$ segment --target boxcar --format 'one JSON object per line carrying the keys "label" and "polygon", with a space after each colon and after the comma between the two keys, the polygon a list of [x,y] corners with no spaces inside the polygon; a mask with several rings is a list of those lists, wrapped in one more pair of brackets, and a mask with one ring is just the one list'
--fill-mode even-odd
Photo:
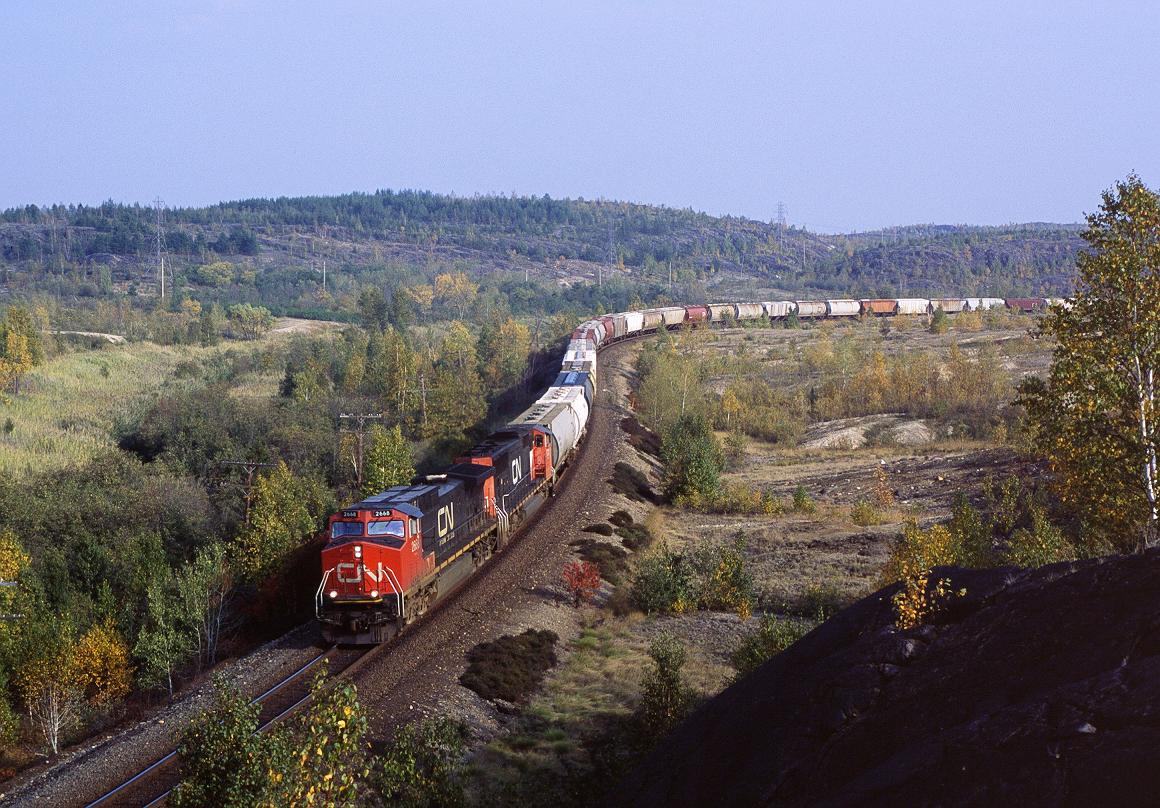
{"label": "boxcar", "polygon": [[642,312],[627,312],[623,315],[625,319],[625,331],[626,335],[636,334],[642,331],[644,318]]}

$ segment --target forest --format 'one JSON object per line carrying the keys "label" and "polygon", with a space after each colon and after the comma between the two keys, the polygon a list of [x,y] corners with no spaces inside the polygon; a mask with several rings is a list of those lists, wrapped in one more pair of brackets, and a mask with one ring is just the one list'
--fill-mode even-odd
{"label": "forest", "polygon": [[416,191],[380,191],[336,196],[243,200],[202,208],[157,209],[127,204],[28,206],[0,212],[0,267],[5,288],[79,299],[146,298],[158,295],[158,251],[167,264],[170,287],[221,303],[260,302],[278,313],[303,313],[340,319],[360,284],[390,284],[393,278],[461,271],[512,299],[513,308],[538,313],[555,311],[571,303],[592,305],[607,281],[616,277],[644,301],[665,293],[688,300],[706,300],[711,290],[747,282],[774,294],[814,296],[1070,295],[1075,257],[1081,245],[1078,225],[1032,224],[997,227],[911,226],[864,233],[827,235],[784,224],[663,207],[598,200],[503,196],[456,197]]}

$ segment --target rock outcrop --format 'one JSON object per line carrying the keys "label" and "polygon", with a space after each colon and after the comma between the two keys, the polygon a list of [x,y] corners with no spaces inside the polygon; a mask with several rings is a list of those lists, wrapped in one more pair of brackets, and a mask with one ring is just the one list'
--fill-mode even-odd
{"label": "rock outcrop", "polygon": [[611,795],[612,801],[626,806],[891,805],[1115,805],[1160,803],[1160,550],[1141,555],[1108,557],[1037,569],[938,570],[967,594],[953,598],[937,621],[909,632],[894,629],[889,588],[856,603],[702,707],[668,737]]}

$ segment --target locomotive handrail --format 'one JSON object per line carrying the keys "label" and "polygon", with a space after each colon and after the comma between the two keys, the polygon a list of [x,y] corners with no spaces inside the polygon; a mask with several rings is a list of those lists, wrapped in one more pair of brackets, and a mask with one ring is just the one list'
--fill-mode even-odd
{"label": "locomotive handrail", "polygon": [[386,578],[388,582],[399,596],[399,608],[398,610],[400,618],[405,618],[405,594],[393,570],[389,567],[384,567],[380,561],[379,566],[380,576]]}
{"label": "locomotive handrail", "polygon": [[320,620],[323,602],[323,593],[325,586],[330,574],[334,571],[334,567],[325,572],[316,593],[316,617]]}

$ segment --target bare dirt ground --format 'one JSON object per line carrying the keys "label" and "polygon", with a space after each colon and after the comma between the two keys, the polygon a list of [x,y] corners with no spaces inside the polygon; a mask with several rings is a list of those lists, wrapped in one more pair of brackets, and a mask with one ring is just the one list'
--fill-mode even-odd
{"label": "bare dirt ground", "polygon": [[345,323],[335,321],[313,320],[289,317],[279,317],[269,333],[274,334],[304,334],[308,335],[338,331],[346,327]]}

